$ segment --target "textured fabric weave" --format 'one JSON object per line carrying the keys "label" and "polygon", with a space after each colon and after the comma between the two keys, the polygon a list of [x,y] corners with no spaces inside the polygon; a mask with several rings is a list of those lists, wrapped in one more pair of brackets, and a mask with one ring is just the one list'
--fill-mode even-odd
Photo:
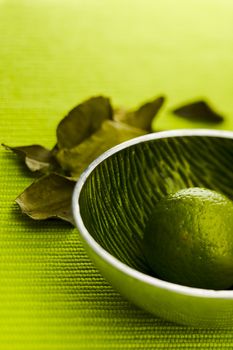
{"label": "textured fabric weave", "polygon": [[[226,0],[179,0],[175,1],[129,0],[72,0],[29,1],[25,0],[0,1],[0,141],[10,145],[23,145],[37,143],[50,147],[55,143],[55,126],[64,114],[76,104],[86,98],[98,94],[105,94],[113,97],[115,104],[124,104],[131,106],[161,93],[167,93],[171,106],[197,96],[209,98],[228,117],[219,128],[233,130],[233,59],[233,4]],[[45,222],[34,222],[23,216],[14,202],[15,198],[33,179],[11,152],[0,150],[0,349],[22,349],[27,350],[68,349],[233,349],[233,335],[231,330],[197,330],[171,324],[148,314],[127,302],[104,280],[89,260],[81,244],[78,232],[65,223],[55,221]],[[162,113],[154,125],[157,129],[192,126],[188,123]]]}

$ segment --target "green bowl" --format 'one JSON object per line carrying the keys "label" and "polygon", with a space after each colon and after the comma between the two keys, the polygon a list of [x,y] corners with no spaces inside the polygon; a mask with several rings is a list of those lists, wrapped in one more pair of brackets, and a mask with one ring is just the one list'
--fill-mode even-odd
{"label": "green bowl", "polygon": [[200,186],[216,190],[233,199],[233,132],[208,130],[176,130],[145,135],[123,143],[107,151],[93,162],[82,175],[76,185],[73,196],[73,213],[76,224],[84,241],[87,250],[91,258],[104,276],[121,294],[140,307],[158,316],[177,323],[199,327],[233,327],[233,290],[223,290],[219,291],[193,288],[164,281],[152,275],[146,261],[142,247],[142,241],[146,223],[156,202],[165,195],[183,188]]}

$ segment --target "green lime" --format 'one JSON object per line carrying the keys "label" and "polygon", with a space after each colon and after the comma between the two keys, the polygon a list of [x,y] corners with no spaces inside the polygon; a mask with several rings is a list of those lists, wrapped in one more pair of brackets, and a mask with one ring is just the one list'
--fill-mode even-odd
{"label": "green lime", "polygon": [[200,188],[188,188],[169,195],[157,203],[152,214],[145,231],[144,240],[145,255],[151,268],[161,279],[183,285],[200,288],[215,289],[229,289],[233,284],[233,203],[230,199],[223,195],[211,190]]}

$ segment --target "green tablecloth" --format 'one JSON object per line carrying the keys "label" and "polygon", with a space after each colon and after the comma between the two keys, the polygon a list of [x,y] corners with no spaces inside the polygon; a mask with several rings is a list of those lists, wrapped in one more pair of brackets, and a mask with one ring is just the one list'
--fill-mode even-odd
{"label": "green tablecloth", "polygon": [[[115,104],[134,106],[148,98],[164,93],[169,97],[168,107],[195,97],[207,97],[226,117],[221,129],[233,129],[233,3],[228,0],[165,0],[161,1],[145,0],[65,0],[34,1],[24,0],[0,0],[0,127],[1,141],[11,145],[22,145],[38,143],[51,147],[55,141],[55,126],[62,116],[73,106],[89,96],[100,94],[112,96]],[[32,177],[15,160],[15,156],[1,149],[0,172],[1,185],[0,196],[0,349],[68,349],[233,349],[233,335],[231,330],[196,330],[171,324],[143,312],[123,299],[101,276],[89,260],[81,244],[78,232],[67,224],[59,222],[34,222],[22,216],[13,199],[32,181]],[[153,127],[160,129],[192,126],[174,118],[168,113],[162,112]]]}

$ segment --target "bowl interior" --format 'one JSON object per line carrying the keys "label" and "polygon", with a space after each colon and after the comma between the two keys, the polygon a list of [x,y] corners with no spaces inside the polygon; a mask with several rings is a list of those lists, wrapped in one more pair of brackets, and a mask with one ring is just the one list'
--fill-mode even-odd
{"label": "bowl interior", "polygon": [[106,250],[122,262],[139,271],[151,274],[143,252],[142,241],[146,224],[156,202],[168,194],[187,187],[203,187],[215,190],[224,194],[233,200],[233,138],[206,136],[192,136],[188,135],[147,140],[132,145],[112,154],[97,165],[87,178],[82,188],[79,199],[80,211],[84,225],[95,240]]}

